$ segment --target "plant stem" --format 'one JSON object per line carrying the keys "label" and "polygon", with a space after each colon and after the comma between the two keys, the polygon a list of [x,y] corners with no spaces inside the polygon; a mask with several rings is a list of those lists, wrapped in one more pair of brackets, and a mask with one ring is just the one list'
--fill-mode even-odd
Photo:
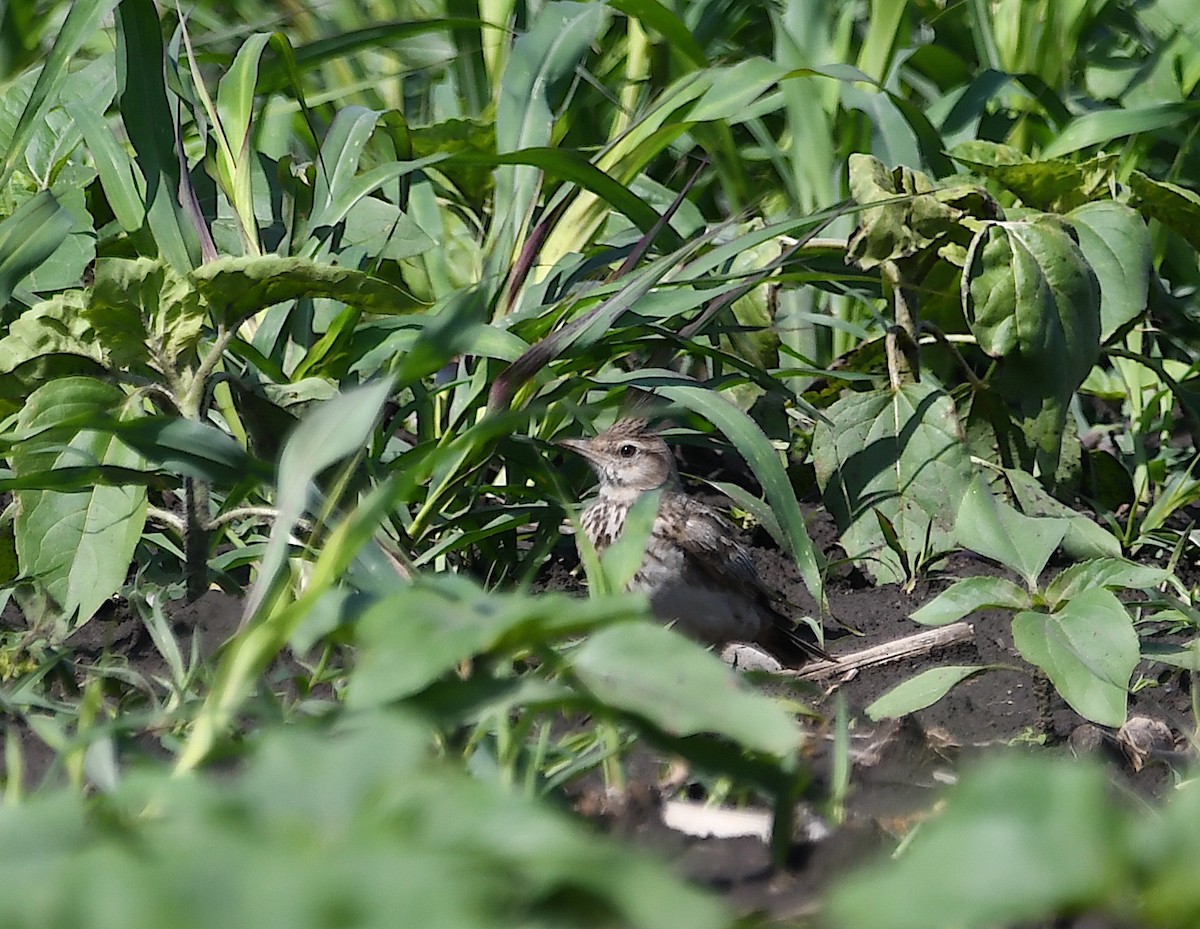
{"label": "plant stem", "polygon": [[206,591],[208,582],[207,567],[210,509],[209,487],[207,482],[189,477],[184,480],[184,546],[186,578],[186,594],[189,602],[195,601]]}

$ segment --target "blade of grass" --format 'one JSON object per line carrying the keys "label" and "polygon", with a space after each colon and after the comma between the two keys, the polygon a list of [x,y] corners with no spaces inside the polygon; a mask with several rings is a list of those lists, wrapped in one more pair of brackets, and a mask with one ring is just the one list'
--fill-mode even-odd
{"label": "blade of grass", "polygon": [[84,42],[88,41],[99,29],[102,21],[116,5],[116,0],[78,0],[70,5],[61,29],[47,57],[0,164],[0,190],[5,187],[20,158],[24,155],[26,146],[39,120],[43,117],[66,79],[69,62]]}

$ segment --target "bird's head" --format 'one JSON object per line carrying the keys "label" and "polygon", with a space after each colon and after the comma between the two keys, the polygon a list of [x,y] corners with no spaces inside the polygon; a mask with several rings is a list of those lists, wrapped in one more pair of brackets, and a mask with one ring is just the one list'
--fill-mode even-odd
{"label": "bird's head", "polygon": [[666,487],[676,487],[679,482],[673,455],[664,440],[641,419],[624,419],[592,438],[560,440],[558,444],[583,456],[600,479],[600,494],[635,497],[642,493]]}

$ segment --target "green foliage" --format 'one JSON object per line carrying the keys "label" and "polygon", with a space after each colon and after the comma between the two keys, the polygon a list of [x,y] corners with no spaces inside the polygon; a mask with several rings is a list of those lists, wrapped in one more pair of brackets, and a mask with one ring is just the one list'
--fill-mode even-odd
{"label": "green foliage", "polygon": [[[1117,727],[1125,722],[1131,675],[1140,658],[1139,641],[1129,613],[1111,589],[1151,589],[1167,581],[1167,571],[1136,565],[1118,558],[1101,558],[1070,567],[1044,585],[1039,580],[1054,550],[1061,544],[1070,526],[1066,519],[1027,517],[995,498],[980,479],[975,479],[959,510],[955,532],[960,544],[1011,568],[1025,580],[1026,589],[1004,579],[977,577],[960,580],[911,615],[915,622],[943,626],[987,607],[1013,610],[1013,640],[1022,657],[1044,672],[1067,703],[1081,715],[1100,724]],[[889,692],[869,708],[875,717],[898,715],[927,705],[978,668],[944,668],[926,672]],[[937,694],[923,704],[926,694]]]}
{"label": "green foliage", "polygon": [[92,474],[87,491],[31,490],[17,491],[18,512],[14,525],[17,554],[25,579],[43,587],[59,605],[69,626],[88,622],[104,602],[121,588],[146,520],[147,489],[134,485],[107,486],[98,478],[106,472],[137,471],[142,462],[139,455],[110,434],[83,426],[90,419],[106,414],[128,415],[129,401],[120,389],[91,378],[72,377],[53,379],[32,393],[15,420],[16,431],[27,437],[13,445],[8,456],[15,478],[40,478],[52,484],[58,469],[86,469]]}
{"label": "green foliage", "polygon": [[[1085,717],[1119,724],[1139,641],[1115,590],[1156,588],[1167,575],[1121,556],[1193,557],[1188,508],[1196,498],[1198,223],[1193,119],[1200,58],[1179,5],[970,3],[931,12],[920,4],[565,2],[400,4],[392,22],[364,22],[355,4],[199,4],[187,12],[126,1],[0,5],[0,489],[13,495],[0,519],[0,578],[32,627],[10,661],[3,704],[56,753],[45,791],[21,808],[20,752],[6,746],[5,846],[15,853],[7,924],[89,923],[109,911],[70,900],[117,900],[121,924],[387,923],[410,908],[430,924],[720,924],[724,916],[659,872],[575,831],[534,801],[598,766],[618,785],[622,751],[640,738],[775,802],[777,852],[803,775],[798,727],[775,702],[742,689],[711,655],[644,620],[644,603],[619,591],[637,561],[637,538],[589,570],[589,600],[527,593],[550,560],[583,473],[553,460],[552,440],[646,403],[689,440],[734,450],[759,486],[730,490],[776,539],[824,606],[824,568],[797,501],[814,475],[847,554],[880,581],[912,583],[960,546],[1010,565],[1025,583],[968,577],[915,614],[917,622],[948,623],[989,605],[1013,611],[1017,646]],[[169,670],[144,674],[114,655],[68,669],[69,634],[118,597],[140,615]],[[241,600],[244,621],[228,641],[181,646],[168,616],[215,585]],[[999,893],[956,924],[1023,919],[1092,898],[1091,878],[1054,883],[1042,868],[1026,909]],[[980,669],[955,665],[912,680],[868,709],[876,717],[916,710]],[[1151,925],[1186,925],[1185,913],[1146,891]],[[224,756],[239,770],[220,790],[200,768]],[[1185,589],[1161,614],[1195,623]],[[1056,548],[1084,562],[1042,579]],[[83,884],[73,899],[54,896],[54,874]],[[211,907],[194,908],[193,879],[202,871]],[[1068,808],[1060,829],[1095,840]],[[1168,887],[1176,874],[1161,861],[1145,867]],[[1075,511],[1079,494],[1112,532]],[[1193,668],[1188,643],[1163,658]],[[440,873],[468,875],[442,893]],[[588,718],[564,736],[562,715]]]}
{"label": "green foliage", "polygon": [[879,519],[887,519],[903,552],[913,552],[925,546],[941,551],[949,547],[957,501],[962,499],[972,474],[968,453],[958,434],[958,424],[950,397],[935,387],[911,383],[894,392],[887,390],[850,394],[829,407],[814,432],[814,463],[826,507],[843,528],[842,543],[850,558],[867,559],[867,567],[880,583],[907,579],[898,551],[882,544]]}
{"label": "green foliage", "polygon": [[1009,757],[994,760],[968,775],[950,796],[945,813],[922,827],[900,860],[876,865],[842,884],[829,902],[831,925],[856,929],[923,927],[977,927],[1024,924],[1085,912],[1123,924],[1176,929],[1191,925],[1200,911],[1195,885],[1185,878],[1200,822],[1200,804],[1194,783],[1185,786],[1153,815],[1114,800],[1099,768],[1063,759]]}
{"label": "green foliage", "polygon": [[[79,796],[59,795],[0,811],[0,833],[21,847],[9,843],[0,913],[6,925],[134,925],[314,927],[336,923],[365,926],[393,925],[398,913],[431,927],[522,925],[667,927],[681,918],[703,928],[729,925],[720,907],[652,862],[590,835],[560,813],[472,777],[432,752],[430,732],[410,715],[374,714],[349,720],[332,732],[294,730],[269,734],[235,778],[206,775],[174,780],[161,773],[138,773],[90,805]],[[82,893],[62,894],[62,880]],[[195,898],[202,876],[204,904]]]}

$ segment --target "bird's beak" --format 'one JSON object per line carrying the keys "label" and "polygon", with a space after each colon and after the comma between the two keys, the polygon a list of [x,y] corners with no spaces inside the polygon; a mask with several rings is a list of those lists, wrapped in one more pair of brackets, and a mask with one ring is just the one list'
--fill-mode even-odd
{"label": "bird's beak", "polygon": [[558,439],[555,444],[561,447],[580,455],[590,462],[593,462],[597,460],[595,452],[589,439]]}

